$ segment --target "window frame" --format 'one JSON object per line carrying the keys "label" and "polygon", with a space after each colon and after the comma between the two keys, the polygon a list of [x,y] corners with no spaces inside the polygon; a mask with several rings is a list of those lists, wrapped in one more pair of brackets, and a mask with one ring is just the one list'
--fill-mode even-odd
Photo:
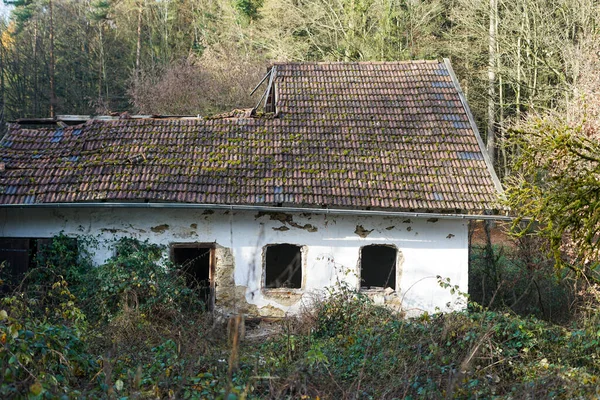
{"label": "window frame", "polygon": [[[300,293],[304,291],[305,287],[306,260],[307,246],[299,244],[285,242],[287,243],[274,243],[263,246],[262,253],[261,285],[262,291],[268,294],[285,293]],[[275,247],[281,245],[288,245],[297,247],[299,249],[300,259],[300,287],[296,288],[282,287],[267,287],[266,277],[267,279],[267,254],[268,248]]]}
{"label": "window frame", "polygon": [[216,274],[216,242],[171,242],[169,245],[169,262],[175,265],[174,259],[176,249],[209,249],[209,278],[210,296],[209,303],[206,308],[210,311],[215,310],[216,296],[216,286],[215,282]]}
{"label": "window frame", "polygon": [[[359,247],[359,253],[357,269],[357,289],[360,291],[379,291],[384,290],[388,287],[392,288],[395,292],[399,292],[401,273],[401,267],[403,259],[402,253],[396,245],[387,243],[373,243]],[[363,264],[363,250],[368,247],[385,247],[393,249],[395,251],[394,270],[394,287],[388,286],[383,287],[379,286],[363,286],[363,278],[362,274]]]}
{"label": "window frame", "polygon": [[[46,246],[51,246],[55,237],[59,235],[54,235],[52,236],[20,236],[16,237],[4,236],[0,237],[0,247],[3,252],[27,253],[24,265],[20,265],[16,267],[10,263],[6,264],[4,268],[9,268],[7,269],[16,275],[10,278],[23,279],[32,269],[37,267],[36,262]],[[27,243],[26,249],[24,246],[5,248],[1,248],[5,246],[1,243],[5,241],[8,242],[22,241]],[[65,237],[73,242],[77,252],[77,259],[79,259],[79,241],[77,236],[64,235]],[[3,262],[7,260],[1,260],[0,262]],[[1,288],[5,285],[0,285]]]}

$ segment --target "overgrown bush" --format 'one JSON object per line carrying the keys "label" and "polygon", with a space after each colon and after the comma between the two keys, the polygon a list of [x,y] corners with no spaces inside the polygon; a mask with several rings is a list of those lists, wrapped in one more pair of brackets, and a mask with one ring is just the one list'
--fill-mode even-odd
{"label": "overgrown bush", "polygon": [[351,288],[346,283],[339,283],[336,287],[328,289],[328,296],[326,301],[318,302],[314,305],[315,324],[314,333],[316,337],[333,337],[339,335],[347,335],[354,334],[359,330],[368,330],[379,324],[389,320],[393,315],[389,309],[382,307],[377,307],[368,296]]}
{"label": "overgrown bush", "polygon": [[553,259],[549,256],[548,245],[544,240],[536,237],[525,236],[515,241],[515,246],[495,244],[472,245],[470,251],[469,290],[471,300],[481,305],[494,310],[510,310],[522,316],[534,315],[539,318],[554,322],[566,322],[573,318],[575,310],[573,306],[580,283],[569,278],[567,271],[561,271],[561,275],[557,277]]}
{"label": "overgrown bush", "polygon": [[[22,290],[3,297],[0,308],[0,398],[151,398],[216,399],[301,398],[564,398],[592,398],[599,396],[600,374],[599,288],[591,286],[579,295],[578,311],[568,326],[556,325],[531,316],[522,317],[506,311],[491,311],[473,303],[466,312],[428,315],[410,320],[372,302],[368,297],[345,286],[331,289],[329,295],[299,317],[283,319],[281,333],[233,344],[228,341],[224,329],[209,313],[205,313],[175,268],[165,264],[158,246],[129,239],[117,241],[117,254],[104,265],[87,271],[67,264],[52,270],[52,261],[47,261],[44,266],[61,275],[44,290]],[[40,287],[42,282],[30,279],[33,288]],[[66,260],[56,253],[56,263]]]}
{"label": "overgrown bush", "polygon": [[52,306],[48,308],[49,302],[40,302],[24,293],[17,292],[10,296],[3,297],[0,304],[0,363],[2,367],[0,373],[0,395],[4,398],[18,397],[26,395],[54,398],[61,394],[68,394],[70,398],[77,398],[89,382],[84,381],[93,377],[98,370],[97,358],[89,352],[83,331],[85,316],[74,304],[74,296],[70,293],[66,281],[62,280],[53,284],[45,295],[53,299]]}
{"label": "overgrown bush", "polygon": [[[584,323],[577,328],[568,329],[533,318],[521,318],[511,314],[483,310],[430,315],[425,314],[421,318],[406,320],[365,300],[355,308],[346,309],[335,304],[339,297],[333,296],[317,308],[325,313],[317,316],[317,321],[324,317],[328,328],[335,321],[339,322],[338,329],[322,331],[316,326],[311,333],[293,340],[301,349],[294,358],[282,357],[289,342],[287,337],[276,338],[263,347],[261,354],[272,362],[271,366],[281,379],[273,382],[269,391],[274,397],[299,396],[334,398],[456,398],[562,398],[595,396],[600,377],[600,361],[590,346],[598,346],[597,326]],[[346,315],[353,310],[357,313],[352,318]],[[370,313],[362,312],[369,307]]]}
{"label": "overgrown bush", "polygon": [[162,259],[163,248],[158,245],[127,238],[123,238],[115,243],[116,255],[99,267],[91,269],[88,278],[88,284],[92,284],[95,291],[94,304],[90,305],[89,312],[97,316],[97,318],[106,321],[112,320],[122,313],[127,313],[133,310],[146,317],[160,320],[172,318],[186,309],[192,309],[196,312],[202,312],[205,306],[197,295],[187,284],[184,277],[177,268]]}

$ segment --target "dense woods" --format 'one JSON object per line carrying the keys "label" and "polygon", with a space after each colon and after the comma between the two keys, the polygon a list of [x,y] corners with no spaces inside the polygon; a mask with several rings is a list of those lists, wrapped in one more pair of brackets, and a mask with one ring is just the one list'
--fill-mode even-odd
{"label": "dense woods", "polygon": [[[166,114],[206,114],[249,102],[248,93],[272,60],[321,61],[396,60],[451,57],[482,129],[503,138],[511,118],[530,112],[562,107],[573,97],[572,86],[577,84],[585,71],[584,56],[591,53],[598,27],[598,4],[592,0],[517,0],[512,2],[475,0],[281,0],[5,0],[15,8],[2,27],[3,96],[7,118],[47,116],[51,114],[100,113],[125,110]],[[181,93],[174,105],[169,92]],[[165,93],[160,97],[152,96],[154,92]]]}

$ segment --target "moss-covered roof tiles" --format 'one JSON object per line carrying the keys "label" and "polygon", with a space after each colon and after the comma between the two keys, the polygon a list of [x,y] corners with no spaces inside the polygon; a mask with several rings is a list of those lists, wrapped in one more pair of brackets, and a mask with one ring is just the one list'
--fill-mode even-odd
{"label": "moss-covered roof tiles", "polygon": [[482,153],[480,140],[474,129],[448,64],[443,62],[388,63],[297,63],[275,64],[273,84],[276,101],[276,117],[251,117],[249,113],[239,112],[213,119],[125,119],[109,121],[91,120],[83,125],[61,128],[29,129],[14,124],[0,143],[0,197],[0,204],[121,201],[275,205],[322,207],[475,212],[494,208],[498,187]]}

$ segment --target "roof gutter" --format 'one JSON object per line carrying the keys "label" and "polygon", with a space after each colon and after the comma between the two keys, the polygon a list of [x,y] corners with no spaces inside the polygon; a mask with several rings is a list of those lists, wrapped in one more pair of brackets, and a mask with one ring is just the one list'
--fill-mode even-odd
{"label": "roof gutter", "polygon": [[405,218],[409,217],[416,218],[454,219],[471,220],[482,220],[513,221],[514,217],[500,215],[480,214],[452,214],[421,212],[370,210],[337,209],[321,208],[283,207],[268,206],[246,205],[205,204],[187,203],[111,203],[107,202],[95,203],[92,202],[88,203],[45,203],[23,204],[0,204],[0,208],[19,209],[25,209],[38,208],[36,209],[85,208],[126,209],[200,209],[238,211],[250,211],[270,213],[305,213],[331,215],[372,216],[381,216]]}

